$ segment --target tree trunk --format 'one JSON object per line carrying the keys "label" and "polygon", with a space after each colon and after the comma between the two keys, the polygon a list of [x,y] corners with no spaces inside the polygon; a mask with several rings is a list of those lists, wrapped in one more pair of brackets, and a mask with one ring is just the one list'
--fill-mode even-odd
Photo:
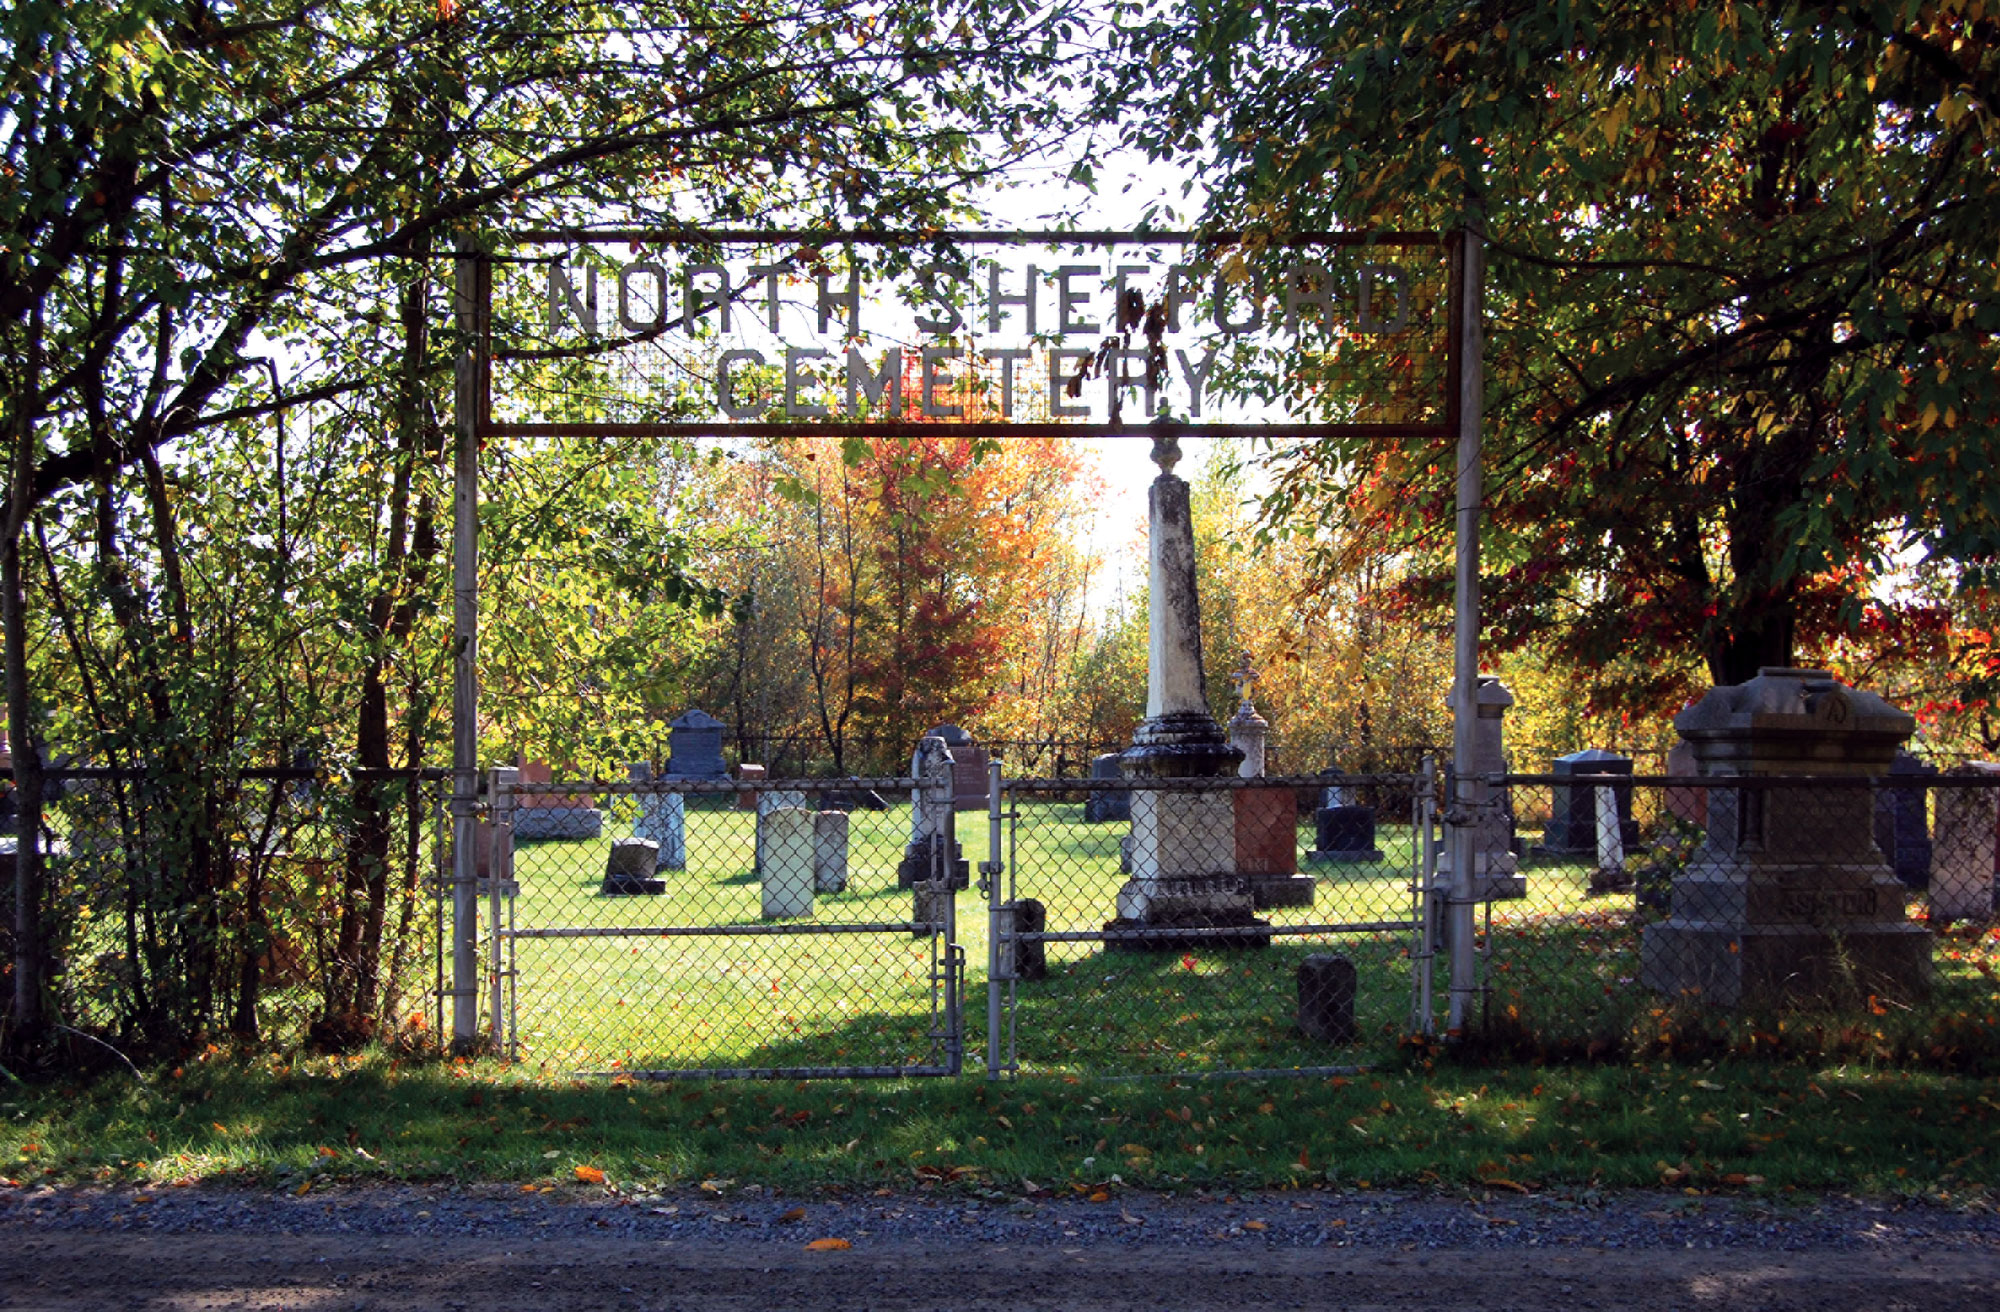
{"label": "tree trunk", "polygon": [[1711,644],[1708,661],[1711,677],[1718,686],[1727,686],[1746,682],[1755,677],[1762,667],[1789,667],[1794,661],[1795,608],[1791,596],[1761,602],[1755,609],[1741,608],[1734,624]]}
{"label": "tree trunk", "polygon": [[17,1051],[31,1050],[42,1042],[48,1029],[46,958],[42,916],[44,896],[41,833],[45,779],[41,745],[34,721],[27,662],[27,602],[20,550],[32,500],[35,453],[34,421],[40,389],[41,310],[38,302],[31,311],[25,367],[10,409],[13,446],[5,523],[0,525],[0,636],[4,636],[9,737],[14,772],[19,840],[14,862],[14,993],[11,1005],[11,1044]]}

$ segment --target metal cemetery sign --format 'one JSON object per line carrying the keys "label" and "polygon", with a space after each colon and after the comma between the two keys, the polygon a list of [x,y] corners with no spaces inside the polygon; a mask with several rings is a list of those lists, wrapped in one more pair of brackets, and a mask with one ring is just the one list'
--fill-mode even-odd
{"label": "metal cemetery sign", "polygon": [[485,351],[481,431],[496,436],[785,434],[805,425],[875,433],[950,425],[979,435],[1135,431],[1168,417],[1192,433],[1450,435],[1457,392],[1454,248],[1434,234],[1317,234],[1274,243],[1193,234],[701,232],[688,234],[573,231],[521,234],[490,263],[481,290]]}

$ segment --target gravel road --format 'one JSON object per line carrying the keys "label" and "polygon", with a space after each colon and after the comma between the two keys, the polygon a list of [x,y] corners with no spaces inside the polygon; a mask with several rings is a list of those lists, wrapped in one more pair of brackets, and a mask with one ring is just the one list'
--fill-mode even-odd
{"label": "gravel road", "polygon": [[[1849,1198],[1762,1199],[1655,1192],[1518,1197],[1296,1192],[1227,1197],[982,1198],[938,1192],[792,1197],[727,1184],[720,1194],[691,1190],[624,1198],[596,1188],[547,1192],[338,1185],[298,1194],[209,1187],[138,1192],[127,1188],[0,1190],[0,1309],[610,1309],[925,1308],[1176,1309],[1329,1306],[1356,1308],[1695,1308],[1699,1307],[1991,1309],[2000,1299],[2000,1214]],[[832,1238],[852,1247],[817,1251],[807,1244]]]}

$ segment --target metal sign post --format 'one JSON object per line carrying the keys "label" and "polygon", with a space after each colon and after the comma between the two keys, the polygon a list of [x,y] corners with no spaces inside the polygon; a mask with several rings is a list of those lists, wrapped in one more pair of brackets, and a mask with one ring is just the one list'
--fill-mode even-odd
{"label": "metal sign post", "polygon": [[1456,306],[1457,424],[1456,546],[1454,636],[1454,767],[1448,819],[1452,868],[1448,899],[1450,968],[1448,1030],[1461,1034],[1470,1019],[1477,991],[1475,944],[1475,810],[1479,792],[1473,780],[1479,662],[1479,523],[1482,494],[1481,468],[1483,255],[1481,237],[1469,227],[1460,234]]}
{"label": "metal sign post", "polygon": [[451,935],[452,1050],[460,1054],[474,1049],[479,1041],[476,815],[478,784],[477,744],[478,566],[478,430],[483,401],[483,266],[468,235],[459,236],[455,263],[454,305],[456,334],[454,409],[455,450],[453,532],[453,792],[451,802],[453,846]]}

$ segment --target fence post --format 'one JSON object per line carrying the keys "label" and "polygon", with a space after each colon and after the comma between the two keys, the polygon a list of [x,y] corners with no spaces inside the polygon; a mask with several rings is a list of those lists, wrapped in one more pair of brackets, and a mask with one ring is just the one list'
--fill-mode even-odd
{"label": "fence post", "polygon": [[1434,840],[1437,780],[1435,758],[1427,754],[1423,757],[1412,809],[1412,840],[1415,865],[1417,941],[1415,947],[1412,1031],[1428,1037],[1435,1032],[1434,973],[1437,933],[1436,844]]}
{"label": "fence post", "polygon": [[520,769],[512,767],[495,767],[490,772],[489,795],[492,841],[487,880],[489,936],[490,1007],[490,1030],[494,1052],[511,1055],[504,1031],[505,988],[509,973],[503,964],[502,947],[502,896],[511,896],[513,873],[513,840],[512,819],[516,800],[511,788],[520,781]]}
{"label": "fence post", "polygon": [[1002,760],[996,756],[988,762],[989,822],[989,856],[980,866],[980,889],[986,895],[988,910],[988,962],[986,1076],[989,1081],[998,1080],[1000,1076],[1003,1009],[1002,961],[1008,954],[1003,953],[1002,940],[1012,934],[1013,922],[1012,910],[1007,906],[1002,885],[1003,861]]}

